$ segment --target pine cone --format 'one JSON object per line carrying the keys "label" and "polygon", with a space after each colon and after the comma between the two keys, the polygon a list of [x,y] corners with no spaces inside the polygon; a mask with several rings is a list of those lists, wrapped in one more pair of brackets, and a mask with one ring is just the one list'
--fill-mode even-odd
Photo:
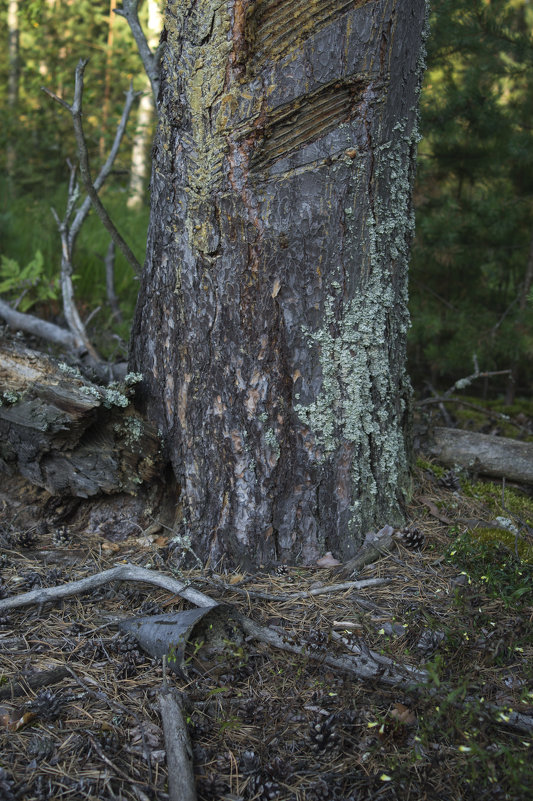
{"label": "pine cone", "polygon": [[54,530],[52,534],[52,542],[55,547],[64,547],[70,544],[71,538],[69,530],[66,525],[61,525]]}
{"label": "pine cone", "polygon": [[459,479],[454,471],[450,470],[438,479],[437,483],[440,487],[451,490],[456,491],[460,490],[461,487]]}
{"label": "pine cone", "polygon": [[333,713],[326,718],[318,718],[311,725],[308,734],[310,749],[316,754],[326,752],[332,756],[336,753],[340,753],[342,743],[338,734],[336,724],[336,715]]}
{"label": "pine cone", "polygon": [[25,548],[32,548],[38,542],[38,537],[35,531],[28,530],[26,531],[19,531],[15,533],[14,537],[15,543],[18,547]]}
{"label": "pine cone", "polygon": [[258,801],[270,801],[273,799],[277,798],[281,791],[279,784],[266,773],[261,772],[251,777],[247,787],[247,794],[251,797],[258,799]]}
{"label": "pine cone", "polygon": [[15,796],[12,789],[13,785],[13,780],[11,780],[8,774],[4,769],[0,767],[0,798],[4,801],[15,801]]}
{"label": "pine cone", "polygon": [[243,751],[239,760],[239,766],[243,775],[249,775],[257,772],[260,766],[260,760],[258,756],[252,749]]}
{"label": "pine cone", "polygon": [[220,777],[215,774],[211,774],[200,778],[198,782],[198,794],[201,799],[205,799],[207,801],[218,801],[222,796],[228,792],[229,788],[228,784]]}
{"label": "pine cone", "polygon": [[48,689],[40,691],[34,700],[30,702],[29,707],[34,714],[41,719],[47,721],[52,721],[58,718],[65,700],[60,695]]}
{"label": "pine cone", "polygon": [[433,654],[443,640],[445,636],[444,632],[439,631],[435,631],[431,629],[424,629],[414,647],[421,655],[427,658]]}
{"label": "pine cone", "polygon": [[36,762],[47,761],[51,758],[55,751],[56,745],[52,738],[45,736],[41,736],[36,734],[29,740],[27,752],[29,756],[36,760]]}
{"label": "pine cone", "polygon": [[420,529],[413,527],[405,528],[395,531],[394,538],[408,548],[413,549],[421,549],[425,542],[425,537],[423,533]]}

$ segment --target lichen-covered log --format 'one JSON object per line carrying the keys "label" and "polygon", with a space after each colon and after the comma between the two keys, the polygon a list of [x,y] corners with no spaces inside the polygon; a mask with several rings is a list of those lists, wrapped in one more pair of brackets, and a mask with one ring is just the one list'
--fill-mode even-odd
{"label": "lichen-covered log", "polygon": [[533,442],[522,442],[508,438],[442,427],[438,427],[432,431],[428,450],[440,462],[453,467],[459,465],[478,474],[495,477],[504,477],[512,481],[533,485]]}
{"label": "lichen-covered log", "polygon": [[100,387],[83,378],[77,371],[31,350],[0,345],[0,470],[15,468],[33,483],[46,488],[50,493],[87,497],[101,493],[132,492],[144,481],[154,476],[158,466],[160,442],[153,426],[145,422],[129,403],[127,386]]}
{"label": "lichen-covered log", "polygon": [[410,386],[405,373],[408,250],[413,229],[411,187],[417,140],[417,102],[423,68],[422,48],[426,0],[168,0],[163,41],[160,123],[155,143],[148,252],[132,336],[131,368],[143,373],[142,406],[161,427],[181,492],[184,522],[200,557],[252,564],[287,558],[310,562],[326,549],[345,559],[353,556],[366,530],[401,521],[409,472],[405,446]]}

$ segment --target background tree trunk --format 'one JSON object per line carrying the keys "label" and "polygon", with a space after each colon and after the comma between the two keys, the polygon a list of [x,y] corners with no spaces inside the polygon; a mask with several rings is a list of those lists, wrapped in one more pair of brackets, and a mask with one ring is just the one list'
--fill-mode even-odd
{"label": "background tree trunk", "polygon": [[[130,181],[129,186],[128,208],[138,209],[142,206],[146,187],[146,181],[150,167],[149,151],[153,135],[152,125],[155,114],[155,104],[157,100],[152,93],[150,80],[147,76],[145,83],[144,93],[141,97],[139,103],[136,128],[132,148]],[[162,17],[160,7],[160,0],[149,0],[148,5],[147,42],[153,54],[157,51],[162,26]]]}
{"label": "background tree trunk", "polygon": [[19,19],[19,0],[9,0],[7,12],[8,46],[8,71],[7,102],[10,118],[10,128],[8,136],[6,155],[6,171],[10,185],[13,178],[16,160],[15,137],[18,100],[19,96],[20,63],[19,46],[20,42]]}
{"label": "background tree trunk", "polygon": [[198,555],[215,562],[223,556],[246,565],[282,560],[312,561],[326,549],[343,558],[352,557],[366,530],[402,520],[408,480],[406,429],[410,389],[405,370],[408,250],[413,228],[411,187],[417,140],[417,102],[423,67],[421,51],[426,0],[266,0],[229,2],[169,0],[166,15],[166,46],[162,60],[161,116],[155,147],[148,252],[132,336],[131,367],[144,373],[143,405],[162,430],[181,492],[180,509]]}

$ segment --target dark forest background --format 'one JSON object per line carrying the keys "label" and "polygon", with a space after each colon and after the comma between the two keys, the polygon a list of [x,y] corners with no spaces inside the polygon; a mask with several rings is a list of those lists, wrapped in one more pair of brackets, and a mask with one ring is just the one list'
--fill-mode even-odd
{"label": "dark forest background", "polygon": [[[421,133],[415,198],[417,229],[411,260],[411,328],[409,344],[410,373],[419,394],[442,390],[473,371],[512,371],[476,384],[477,392],[509,402],[531,392],[533,381],[533,6],[532,0],[432,0],[426,76],[421,102]],[[0,3],[0,27],[6,40],[0,51],[0,294],[19,308],[61,324],[62,309],[59,286],[61,244],[51,206],[63,217],[69,176],[67,160],[76,161],[76,150],[70,115],[41,91],[43,85],[70,102],[73,94],[75,66],[81,57],[90,59],[85,75],[84,124],[94,173],[105,158],[112,141],[130,81],[137,90],[148,91],[146,77],[126,21],[113,13],[117,0],[34,0],[12,4],[5,0]],[[123,318],[119,321],[108,304],[104,261],[110,237],[92,212],[80,235],[74,256],[76,300],[98,350],[109,358],[124,358],[138,285],[130,266],[117,253],[115,265],[115,285]],[[101,194],[117,226],[142,264],[149,211],[148,178],[142,202],[132,202],[132,146],[142,132],[134,109],[115,167]],[[144,156],[148,165],[155,120],[144,124]],[[141,19],[147,23],[148,0],[140,4]],[[17,6],[16,32],[11,23]]]}

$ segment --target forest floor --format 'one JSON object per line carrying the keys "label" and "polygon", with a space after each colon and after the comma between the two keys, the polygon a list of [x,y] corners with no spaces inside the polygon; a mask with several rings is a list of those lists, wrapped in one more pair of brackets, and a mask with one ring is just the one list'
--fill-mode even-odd
{"label": "forest floor", "polygon": [[[408,523],[423,533],[425,542],[413,551],[398,543],[354,578],[387,578],[387,582],[362,589],[326,590],[339,582],[334,567],[283,567],[250,575],[180,569],[167,529],[153,525],[142,530],[114,523],[112,541],[102,536],[102,524],[90,526],[77,509],[52,503],[44,491],[6,476],[0,488],[1,598],[90,576],[125,562],[173,575],[301,646],[301,653],[289,653],[250,639],[226,642],[222,652],[209,651],[198,638],[188,645],[186,671],[169,679],[183,694],[193,749],[197,794],[200,801],[320,800],[526,799],[533,786],[533,501],[529,490],[476,480],[419,459]],[[120,619],[188,609],[191,605],[164,589],[123,580],[50,604],[0,611],[0,800],[167,799],[168,789],[165,744],[157,698],[163,678],[161,661],[146,654],[132,636],[117,630]],[[350,646],[369,648],[400,663],[426,669],[427,681],[416,687],[401,682],[392,687],[360,680],[324,663],[320,655],[347,655]],[[533,419],[522,414],[521,425],[533,429]],[[312,589],[325,592],[298,598],[292,596]]]}

